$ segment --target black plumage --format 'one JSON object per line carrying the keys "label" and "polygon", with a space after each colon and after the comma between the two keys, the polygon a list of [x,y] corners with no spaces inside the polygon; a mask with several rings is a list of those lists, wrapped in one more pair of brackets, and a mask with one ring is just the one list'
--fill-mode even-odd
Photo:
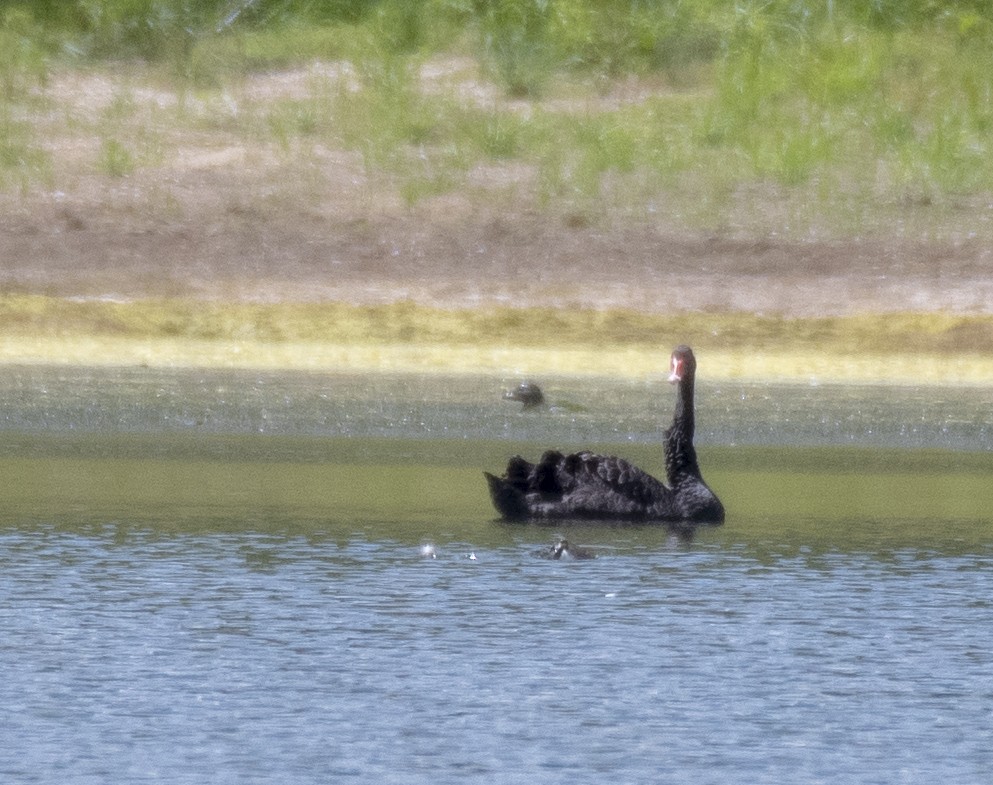
{"label": "black plumage", "polygon": [[666,472],[666,484],[621,458],[601,455],[586,451],[567,455],[553,450],[545,452],[537,463],[531,463],[519,456],[510,459],[503,478],[485,472],[494,505],[505,519],[513,521],[574,519],[614,522],[661,522],[722,523],[725,515],[723,505],[702,478],[693,442],[695,426],[694,409],[695,358],[689,346],[679,346],[672,353],[670,381],[678,385],[678,395],[672,423],[665,433],[663,443]]}

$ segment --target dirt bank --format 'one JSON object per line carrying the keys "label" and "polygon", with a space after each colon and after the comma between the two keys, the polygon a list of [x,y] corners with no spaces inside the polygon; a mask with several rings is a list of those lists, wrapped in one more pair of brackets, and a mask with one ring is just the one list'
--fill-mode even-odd
{"label": "dirt bank", "polygon": [[[913,233],[904,224],[863,237],[792,236],[776,231],[774,217],[758,228],[747,224],[696,231],[663,206],[648,219],[610,210],[592,218],[550,205],[536,206],[527,172],[514,162],[475,167],[462,187],[406,205],[390,176],[366,170],[357,154],[316,144],[301,152],[225,130],[223,122],[178,124],[173,109],[181,99],[139,75],[58,74],[46,89],[47,111],[32,119],[53,167],[49,184],[0,192],[0,291],[74,297],[199,297],[236,300],[338,300],[365,303],[410,299],[421,303],[458,307],[481,304],[625,307],[648,311],[743,311],[797,316],[899,311],[989,312],[993,307],[993,250],[984,232]],[[253,78],[229,102],[294,98],[313,74],[294,72]],[[98,164],[110,138],[134,149],[154,148],[147,160],[114,175]],[[954,225],[986,227],[993,212],[991,205],[974,199],[964,203]],[[770,216],[790,197],[757,191],[736,198],[768,202]]]}
{"label": "dirt bank", "polygon": [[[140,184],[116,183],[91,196],[52,194],[2,198],[4,229],[0,236],[0,287],[5,291],[69,296],[112,297],[182,296],[262,300],[333,300],[380,302],[409,298],[419,302],[457,307],[478,304],[626,307],[649,311],[732,310],[803,315],[942,310],[986,313],[993,309],[993,250],[977,241],[937,242],[892,239],[781,241],[774,238],[730,238],[673,231],[664,224],[604,227],[572,226],[558,217],[530,212],[474,208],[455,197],[405,210],[371,209],[328,200],[315,204],[302,197],[268,206],[252,173],[197,171],[169,179],[169,208],[159,210]],[[339,185],[329,178],[325,186],[332,194]]]}

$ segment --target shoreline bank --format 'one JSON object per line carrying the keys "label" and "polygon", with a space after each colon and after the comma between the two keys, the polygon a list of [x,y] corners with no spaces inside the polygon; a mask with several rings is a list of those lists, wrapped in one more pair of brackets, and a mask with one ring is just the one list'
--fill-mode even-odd
{"label": "shoreline bank", "polygon": [[[318,342],[268,342],[248,340],[198,340],[159,338],[143,339],[100,336],[44,337],[0,337],[0,366],[35,364],[74,366],[105,366],[306,371],[331,373],[470,374],[538,378],[559,376],[628,378],[634,380],[664,377],[669,346],[652,347],[610,346],[566,349],[540,348],[524,349],[495,345],[457,346],[449,344],[415,344],[367,345]],[[993,378],[993,358],[968,353],[952,357],[929,354],[842,354],[812,350],[771,352],[732,351],[704,348],[697,351],[703,373],[711,381],[823,384],[839,383],[944,386],[988,386]]]}
{"label": "shoreline bank", "polygon": [[572,376],[641,379],[664,375],[670,350],[677,344],[692,344],[708,378],[768,382],[927,385],[980,385],[993,383],[993,316],[914,312],[802,318],[739,312],[701,312],[647,313],[629,309],[479,307],[451,309],[405,301],[369,306],[337,301],[267,303],[176,298],[136,300],[85,299],[37,295],[0,295],[0,364],[27,364],[312,370],[317,372],[483,374],[522,377]]}

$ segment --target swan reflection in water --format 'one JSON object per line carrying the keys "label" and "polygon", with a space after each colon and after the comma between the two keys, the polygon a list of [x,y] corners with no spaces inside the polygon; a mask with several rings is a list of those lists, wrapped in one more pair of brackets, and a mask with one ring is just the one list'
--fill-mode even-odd
{"label": "swan reflection in water", "polygon": [[502,477],[485,472],[493,504],[505,520],[512,521],[530,521],[569,520],[614,522],[719,524],[725,520],[724,506],[702,478],[694,446],[694,392],[696,359],[689,346],[679,346],[672,352],[669,381],[679,386],[672,424],[665,432],[663,443],[667,484],[620,458],[595,454],[587,451],[566,455],[554,450],[546,451],[535,465],[519,456],[511,458]]}

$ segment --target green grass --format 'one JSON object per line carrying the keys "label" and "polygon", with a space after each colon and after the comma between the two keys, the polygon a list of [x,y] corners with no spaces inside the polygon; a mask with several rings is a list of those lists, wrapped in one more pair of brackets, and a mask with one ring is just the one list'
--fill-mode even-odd
{"label": "green grass", "polygon": [[[783,219],[795,234],[825,229],[853,234],[885,227],[891,211],[906,205],[952,211],[966,198],[993,193],[993,22],[980,1],[831,4],[833,12],[781,0],[758,2],[643,3],[632,0],[475,0],[402,0],[231,4],[219,0],[192,5],[180,0],[119,0],[103,3],[49,1],[10,3],[0,20],[0,184],[45,182],[47,166],[31,109],[53,63],[95,67],[140,55],[151,60],[174,89],[204,99],[233,92],[254,73],[323,61],[348,64],[347,79],[313,87],[310,96],[261,106],[243,105],[238,117],[211,118],[209,108],[193,119],[299,152],[315,141],[360,152],[369,172],[390,181],[408,205],[464,186],[479,164],[520,164],[534,174],[527,188],[537,204],[569,215],[649,217],[659,204],[673,205],[689,224],[710,230],[754,219],[740,194],[756,188],[791,206]],[[420,80],[420,67],[431,59],[470,55],[478,65],[477,78],[496,87],[496,101],[473,101],[450,89],[427,93]],[[118,126],[102,127],[98,169],[115,178],[143,167],[149,157],[122,144]],[[651,94],[630,102],[596,103],[631,80],[649,86]],[[178,132],[192,119],[181,109],[170,119]]]}
{"label": "green grass", "polygon": [[39,40],[42,33],[29,14],[20,9],[10,8],[0,11],[0,188],[12,185],[23,190],[33,181],[47,182],[50,175],[50,161],[35,137],[33,126],[25,117],[38,104],[34,92],[45,85],[48,72],[48,58]]}

